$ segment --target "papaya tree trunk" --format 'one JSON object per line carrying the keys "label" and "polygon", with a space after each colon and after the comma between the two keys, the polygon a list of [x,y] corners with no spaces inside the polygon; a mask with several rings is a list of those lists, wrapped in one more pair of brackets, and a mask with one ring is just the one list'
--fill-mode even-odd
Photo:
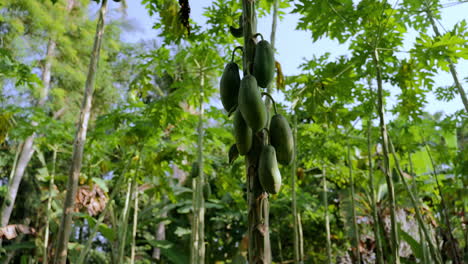
{"label": "papaya tree trunk", "polygon": [[93,50],[91,54],[90,63],[85,87],[85,91],[78,123],[78,128],[75,137],[73,148],[73,152],[67,187],[67,191],[63,209],[63,213],[59,229],[57,246],[55,252],[54,264],[65,264],[66,262],[68,250],[68,243],[72,227],[72,218],[74,209],[75,201],[82,162],[85,141],[86,141],[87,128],[91,112],[92,98],[93,94],[98,63],[100,52],[101,44],[104,32],[105,16],[107,9],[107,0],[102,0],[101,6],[99,11],[99,15],[94,42]]}
{"label": "papaya tree trunk", "polygon": [[359,249],[360,244],[360,240],[359,229],[357,224],[356,215],[355,199],[354,182],[354,177],[352,167],[351,150],[348,142],[347,149],[347,156],[349,172],[350,180],[350,195],[351,199],[352,217],[352,221],[354,236],[355,252],[354,254],[356,259],[356,263],[360,264],[361,262],[361,257]]}
{"label": "papaya tree trunk", "polygon": [[322,165],[323,188],[323,195],[324,211],[325,219],[326,237],[327,257],[327,264],[332,264],[331,239],[330,228],[329,222],[328,207],[328,193],[327,184],[326,173],[326,169],[324,165]]}
{"label": "papaya tree trunk", "polygon": [[384,264],[383,255],[382,243],[381,238],[381,234],[378,215],[378,209],[376,203],[376,198],[374,180],[373,168],[372,155],[371,130],[372,124],[370,117],[368,122],[367,141],[367,145],[369,169],[369,182],[370,190],[373,224],[374,238],[376,242],[376,259],[378,264]]}
{"label": "papaya tree trunk", "polygon": [[[468,113],[468,99],[465,91],[458,77],[457,71],[456,70],[455,65],[450,57],[446,57],[446,60],[449,64],[449,68],[456,87],[464,105],[466,113],[467,111]],[[437,37],[441,37],[441,34],[434,20],[430,6],[428,6],[426,1],[424,1],[425,3],[426,8],[426,12],[428,16],[435,34]]]}
{"label": "papaya tree trunk", "polygon": [[[271,248],[270,244],[268,215],[269,211],[268,198],[268,194],[264,192],[260,184],[257,170],[261,146],[261,142],[258,137],[254,136],[252,147],[246,158],[247,182],[248,226],[248,236],[249,240],[248,255],[249,264],[271,264]],[[243,63],[244,75],[248,73],[247,69],[253,64],[255,48],[255,44],[251,38],[256,32],[256,25],[255,2],[250,0],[242,0],[243,8],[244,48]]]}
{"label": "papaya tree trunk", "polygon": [[376,71],[376,75],[378,91],[377,95],[378,99],[378,107],[377,112],[379,116],[380,122],[381,141],[383,153],[383,161],[384,173],[386,180],[388,191],[390,205],[391,227],[390,233],[391,235],[390,247],[391,249],[391,255],[393,259],[393,263],[400,264],[399,251],[398,232],[395,212],[396,208],[395,195],[394,191],[393,180],[390,173],[389,151],[388,144],[388,137],[387,130],[384,117],[385,111],[383,89],[381,71],[377,48],[372,52],[373,61]]}

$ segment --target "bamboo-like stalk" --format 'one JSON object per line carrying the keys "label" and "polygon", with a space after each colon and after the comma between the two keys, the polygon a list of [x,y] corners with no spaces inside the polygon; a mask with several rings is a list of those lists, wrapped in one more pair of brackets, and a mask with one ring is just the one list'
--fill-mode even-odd
{"label": "bamboo-like stalk", "polygon": [[452,252],[452,256],[454,263],[455,264],[462,264],[460,255],[459,257],[458,249],[456,246],[456,241],[453,235],[452,231],[451,224],[448,214],[448,209],[447,205],[445,201],[444,194],[439,182],[438,178],[436,174],[437,167],[436,166],[434,160],[427,144],[423,136],[424,144],[425,148],[430,160],[432,167],[432,174],[436,182],[436,185],[440,195],[441,201],[441,215],[444,220],[449,237],[450,243],[450,248]]}
{"label": "bamboo-like stalk", "polygon": [[[247,181],[248,219],[248,231],[249,245],[248,256],[249,264],[271,264],[271,248],[270,244],[268,214],[269,213],[268,200],[268,194],[264,192],[259,180],[257,171],[261,145],[261,141],[255,135],[251,150],[246,157]],[[247,0],[242,0],[243,12],[244,45],[243,64],[244,75],[252,71],[247,69],[253,65],[255,46],[252,37],[256,32],[255,1]]]}
{"label": "bamboo-like stalk", "polygon": [[105,18],[108,0],[102,0],[101,6],[99,11],[99,15],[94,42],[93,50],[92,50],[88,72],[85,87],[85,91],[78,123],[78,127],[73,146],[73,152],[67,187],[67,191],[65,201],[63,207],[63,213],[59,229],[57,246],[55,252],[54,264],[66,264],[68,249],[68,243],[71,232],[73,219],[73,210],[75,203],[75,199],[78,187],[78,182],[82,165],[82,161],[87,131],[91,110],[94,87],[101,47],[102,40],[104,33]]}
{"label": "bamboo-like stalk", "polygon": [[133,195],[134,188],[133,187],[136,183],[135,184],[135,179],[133,176],[132,178],[127,184],[127,190],[125,202],[123,211],[118,226],[119,239],[118,244],[119,242],[119,248],[117,256],[118,262],[119,263],[123,263],[123,259],[125,254],[125,248],[127,239],[128,220],[130,208],[130,204],[131,198]]}
{"label": "bamboo-like stalk", "polygon": [[403,177],[403,172],[400,165],[399,160],[396,155],[391,139],[389,137],[390,149],[392,154],[394,158],[396,168],[400,178],[410,198],[411,203],[415,211],[417,221],[419,225],[422,229],[429,247],[431,255],[436,264],[442,264],[442,260],[439,253],[436,248],[432,240],[429,232],[423,220],[418,203],[415,198],[404,176]]}
{"label": "bamboo-like stalk", "polygon": [[379,116],[380,122],[381,140],[383,152],[384,164],[384,173],[386,180],[388,191],[390,205],[391,227],[390,234],[391,232],[391,252],[394,264],[400,264],[399,251],[398,232],[396,218],[396,206],[394,189],[393,182],[390,172],[389,152],[388,143],[388,137],[386,125],[384,116],[385,112],[382,80],[380,64],[377,49],[374,49],[372,55],[374,66],[376,70],[376,75],[378,91],[377,95],[378,99],[378,107],[377,112]]}
{"label": "bamboo-like stalk", "polygon": [[360,238],[359,231],[356,218],[355,199],[354,182],[354,177],[353,173],[352,166],[351,152],[349,143],[348,141],[347,148],[347,156],[349,173],[350,181],[350,194],[351,198],[352,216],[352,223],[354,232],[355,254],[356,259],[357,263],[361,263],[361,257],[359,249],[360,242]]}
{"label": "bamboo-like stalk", "polygon": [[322,169],[323,187],[323,194],[324,212],[325,218],[326,238],[327,258],[327,264],[331,264],[332,262],[331,241],[331,237],[329,221],[328,208],[328,194],[327,183],[326,172],[326,168],[323,163],[322,165]]}
{"label": "bamboo-like stalk", "polygon": [[381,238],[381,234],[378,215],[377,213],[378,209],[376,203],[376,197],[374,179],[373,167],[372,160],[372,150],[371,135],[371,131],[372,123],[370,117],[368,122],[367,141],[367,147],[368,155],[367,155],[369,166],[369,181],[371,201],[372,212],[373,224],[374,237],[376,242],[376,259],[378,264],[384,264],[383,255],[382,243]]}

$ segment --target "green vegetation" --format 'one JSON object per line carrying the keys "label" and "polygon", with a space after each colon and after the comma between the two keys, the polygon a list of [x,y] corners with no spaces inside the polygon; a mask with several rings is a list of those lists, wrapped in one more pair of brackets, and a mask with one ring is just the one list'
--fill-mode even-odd
{"label": "green vegetation", "polygon": [[[464,1],[410,0],[391,1],[221,0],[207,1],[201,20],[189,13],[197,1],[141,0],[159,35],[153,41],[125,42],[121,36],[135,29],[123,14],[134,1],[84,0],[1,0],[0,5],[0,261],[4,263],[192,263],[269,263],[468,263],[468,102],[466,95],[467,72],[457,71],[456,65],[468,59],[468,28],[465,19],[443,31],[441,9],[468,4]],[[282,73],[284,51],[275,42],[288,43],[293,40],[276,38],[278,26],[290,16],[298,17],[297,29],[308,33],[315,46],[324,38],[348,49],[346,54],[301,50],[305,58],[295,74]],[[431,111],[431,105],[451,101],[457,111],[448,113]],[[257,22],[271,21],[271,32],[258,32]],[[443,87],[436,83],[442,72],[451,78]]]}

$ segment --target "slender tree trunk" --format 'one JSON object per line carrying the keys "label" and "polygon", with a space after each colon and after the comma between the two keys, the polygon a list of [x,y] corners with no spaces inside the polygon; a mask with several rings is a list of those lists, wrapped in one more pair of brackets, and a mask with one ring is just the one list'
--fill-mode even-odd
{"label": "slender tree trunk", "polygon": [[377,49],[375,49],[373,53],[373,60],[376,71],[376,75],[378,90],[378,113],[380,121],[381,140],[383,152],[384,162],[384,172],[387,184],[389,199],[390,203],[391,225],[391,239],[390,243],[391,247],[393,262],[397,264],[400,264],[399,251],[398,232],[395,212],[396,208],[395,196],[393,182],[390,172],[388,140],[387,130],[384,117],[385,111],[383,90],[380,64]]}
{"label": "slender tree trunk", "polygon": [[138,190],[138,184],[136,183],[135,185],[134,192],[133,192],[135,196],[134,205],[133,224],[132,235],[131,258],[130,263],[133,264],[135,263],[136,245],[136,237],[138,222],[138,205],[139,201]]}
{"label": "slender tree trunk", "polygon": [[95,79],[99,59],[101,44],[104,32],[105,17],[107,9],[107,0],[102,0],[95,36],[93,50],[91,55],[89,69],[86,82],[84,96],[76,134],[74,142],[72,160],[67,186],[67,193],[63,208],[63,213],[58,238],[54,261],[55,264],[65,264],[66,262],[68,250],[68,243],[72,227],[72,218],[77,190],[79,177],[82,164],[83,153],[89,119],[91,112],[92,98],[94,89]]}
{"label": "slender tree trunk", "polygon": [[54,184],[55,173],[57,150],[58,149],[54,148],[53,155],[52,167],[52,171],[50,177],[51,177],[49,185],[49,192],[47,206],[47,210],[46,223],[44,239],[44,254],[43,263],[46,264],[48,263],[48,255],[49,233],[49,224],[51,211],[52,197],[52,192]]}
{"label": "slender tree trunk", "polygon": [[326,169],[324,165],[322,165],[323,188],[323,196],[324,210],[325,218],[326,238],[327,258],[327,264],[332,264],[331,239],[330,226],[329,224],[328,205],[328,193],[327,184],[326,173]]}
{"label": "slender tree trunk", "polygon": [[203,147],[204,127],[203,129],[204,107],[203,101],[204,99],[204,75],[202,72],[200,75],[201,80],[200,85],[199,121],[198,128],[198,163],[200,167],[199,169],[198,184],[198,200],[197,198],[198,206],[197,220],[199,236],[198,237],[198,250],[197,254],[198,258],[198,264],[205,264],[205,236],[204,232],[205,208],[205,203],[203,193],[204,186],[205,182],[204,177],[204,168]]}
{"label": "slender tree trunk", "polygon": [[[468,101],[466,93],[458,77],[458,75],[454,64],[450,57],[446,56],[446,60],[449,64],[449,68],[456,87],[464,105],[466,113],[467,111],[468,113]],[[424,1],[426,6],[426,11],[427,13],[433,29],[437,37],[441,37],[441,34],[434,20],[430,7],[428,6],[426,1]]]}
{"label": "slender tree trunk", "polygon": [[351,154],[349,143],[348,142],[347,151],[347,155],[350,180],[350,194],[351,198],[352,216],[352,222],[354,234],[355,252],[356,263],[360,264],[361,262],[361,257],[359,249],[360,245],[360,238],[359,231],[356,218],[355,199],[354,182],[354,177],[352,169],[352,165]]}
{"label": "slender tree trunk", "polygon": [[[248,234],[249,242],[248,259],[249,264],[271,264],[271,248],[270,244],[268,215],[269,211],[268,198],[268,194],[264,192],[259,181],[257,170],[261,146],[262,142],[254,135],[252,147],[246,158],[247,178],[248,221]],[[243,6],[244,50],[243,68],[245,76],[248,73],[247,68],[253,64],[255,45],[251,37],[256,33],[256,19],[254,1],[248,0],[242,0]]]}
{"label": "slender tree trunk", "polygon": [[203,103],[204,97],[204,73],[200,72],[199,114],[198,133],[198,157],[199,175],[194,181],[193,197],[192,201],[194,205],[194,208],[192,222],[192,240],[191,263],[194,264],[205,264],[205,254],[204,231],[204,215],[205,213],[203,191],[204,183],[204,179],[203,139],[204,134],[203,123],[204,107]]}
{"label": "slender tree trunk", "polygon": [[301,215],[299,212],[297,215],[297,221],[299,236],[299,252],[300,260],[303,264],[304,260],[304,242],[303,235],[302,224]]}
{"label": "slender tree trunk", "polygon": [[378,209],[376,203],[376,198],[374,180],[373,168],[372,159],[371,128],[372,124],[371,122],[371,118],[369,118],[368,125],[367,142],[368,152],[369,174],[369,183],[370,189],[373,223],[374,236],[376,243],[376,258],[378,264],[384,264],[383,255],[381,236],[378,214],[377,213]]}
{"label": "slender tree trunk", "polygon": [[296,176],[297,178],[296,172],[297,168],[296,164],[297,150],[297,118],[294,114],[293,121],[293,129],[294,151],[294,158],[292,162],[292,184],[291,182],[292,188],[292,203],[293,215],[294,223],[293,221],[294,255],[294,259],[295,263],[302,263],[302,259],[300,255],[299,245],[299,241],[298,218],[297,206],[296,193]]}

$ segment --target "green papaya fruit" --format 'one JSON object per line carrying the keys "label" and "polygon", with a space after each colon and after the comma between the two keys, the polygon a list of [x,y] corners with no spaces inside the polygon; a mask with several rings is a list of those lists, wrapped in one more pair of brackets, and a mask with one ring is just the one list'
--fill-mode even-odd
{"label": "green papaya fruit", "polygon": [[236,146],[238,151],[240,155],[245,155],[250,151],[252,144],[252,131],[250,127],[249,128],[238,109],[235,113],[233,122],[234,124],[234,135],[236,142]]}
{"label": "green papaya fruit", "polygon": [[222,75],[220,83],[220,91],[221,99],[224,109],[229,112],[232,108],[236,106],[238,102],[238,96],[240,84],[241,82],[239,72],[239,68],[237,64],[233,62],[229,62],[226,66]]}
{"label": "green papaya fruit", "polygon": [[212,191],[211,192],[211,187],[209,183],[205,183],[203,186],[203,196],[205,200],[208,200],[211,195]]}
{"label": "green papaya fruit", "polygon": [[253,74],[256,78],[259,86],[265,88],[266,88],[273,79],[274,75],[275,65],[274,52],[270,44],[266,40],[262,40],[257,43],[255,50],[254,62],[253,67]]}
{"label": "green papaya fruit", "polygon": [[269,145],[266,145],[262,147],[261,153],[259,159],[259,165],[258,169],[259,177],[260,182],[264,190],[269,193],[275,194],[279,192],[281,185],[281,176],[280,172],[278,168],[276,157],[276,152],[273,146]]}
{"label": "green papaya fruit", "polygon": [[199,166],[198,162],[193,162],[192,164],[192,168],[190,176],[193,178],[195,178],[199,176]]}
{"label": "green papaya fruit", "polygon": [[280,164],[287,165],[291,162],[293,158],[294,144],[292,132],[288,122],[285,117],[280,114],[276,114],[271,119],[269,131],[270,135],[270,139],[271,145],[275,148],[276,152],[277,160]]}
{"label": "green papaya fruit", "polygon": [[265,105],[261,97],[260,89],[258,89],[257,82],[254,76],[248,75],[242,79],[239,92],[238,106],[243,118],[248,126],[251,128],[253,133],[256,133],[266,126],[266,122],[267,114]]}

